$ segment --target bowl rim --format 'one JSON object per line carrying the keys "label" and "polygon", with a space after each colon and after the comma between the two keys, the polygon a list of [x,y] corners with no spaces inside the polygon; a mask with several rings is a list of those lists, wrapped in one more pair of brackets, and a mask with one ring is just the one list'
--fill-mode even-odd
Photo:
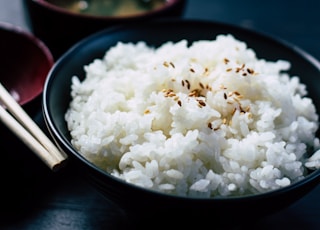
{"label": "bowl rim", "polygon": [[314,182],[316,179],[320,183],[320,169],[312,170],[302,179],[284,187],[266,192],[254,194],[232,196],[200,197],[173,195],[175,194],[168,194],[158,191],[145,188],[125,181],[110,174],[97,166],[88,160],[76,150],[75,150],[68,139],[61,133],[53,122],[52,115],[48,108],[48,93],[51,82],[54,81],[53,77],[55,72],[59,70],[63,64],[64,60],[71,58],[71,56],[84,46],[89,43],[93,42],[97,38],[101,36],[106,36],[115,32],[129,29],[140,28],[146,26],[151,26],[155,23],[183,23],[199,24],[204,25],[204,24],[224,26],[233,29],[239,30],[266,39],[271,42],[276,43],[287,49],[289,49],[299,56],[303,58],[317,69],[320,71],[320,62],[313,56],[297,46],[289,42],[278,37],[273,36],[260,31],[238,26],[231,24],[209,20],[195,19],[162,19],[158,20],[154,20],[150,22],[146,22],[139,25],[123,25],[111,27],[95,33],[81,40],[73,46],[61,56],[49,73],[45,83],[43,97],[43,110],[45,121],[51,135],[69,151],[80,161],[101,175],[119,183],[123,186],[129,187],[145,193],[150,193],[159,196],[181,200],[194,200],[206,202],[211,201],[217,201],[222,202],[240,200],[252,201],[274,196],[276,194],[283,194],[294,189],[299,187],[303,184]]}
{"label": "bowl rim", "polygon": [[[39,50],[48,63],[49,68],[48,69],[48,73],[49,73],[54,64],[54,58],[50,50],[42,40],[41,40],[30,32],[20,26],[16,25],[6,22],[2,21],[1,23],[0,21],[0,31],[6,32],[16,36],[20,37],[30,44],[31,45],[32,45]],[[24,105],[30,102],[37,97],[43,92],[44,86],[42,86],[33,96],[25,99],[26,100],[19,101],[19,105]],[[44,81],[48,75],[44,75],[43,77]]]}
{"label": "bowl rim", "polygon": [[153,10],[140,13],[127,15],[119,16],[98,16],[91,14],[86,14],[76,13],[60,7],[56,5],[45,0],[32,0],[34,3],[39,5],[52,11],[54,11],[61,14],[84,19],[105,20],[120,21],[130,19],[138,19],[160,14],[170,10],[176,6],[180,4],[182,4],[187,0],[165,0],[166,2],[164,5],[158,8]]}

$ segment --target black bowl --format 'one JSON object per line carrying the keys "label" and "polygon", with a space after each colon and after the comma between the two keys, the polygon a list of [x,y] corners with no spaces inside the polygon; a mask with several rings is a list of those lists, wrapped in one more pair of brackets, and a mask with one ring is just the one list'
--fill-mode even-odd
{"label": "black bowl", "polygon": [[314,101],[316,108],[320,112],[320,101],[315,99],[320,98],[320,64],[312,57],[295,46],[259,33],[238,27],[212,22],[189,20],[179,20],[173,21],[161,20],[161,21],[132,26],[117,27],[100,32],[83,40],[66,53],[56,64],[48,76],[45,86],[43,102],[44,115],[49,129],[53,137],[61,148],[70,155],[73,160],[78,164],[82,172],[93,186],[107,198],[137,216],[161,218],[154,213],[172,217],[176,220],[178,213],[190,216],[189,222],[195,221],[199,218],[205,221],[204,216],[210,217],[207,221],[222,222],[228,219],[228,223],[232,223],[232,219],[239,221],[261,217],[273,213],[290,205],[313,189],[320,182],[320,170],[310,172],[304,179],[285,188],[262,194],[229,198],[212,198],[208,199],[177,197],[152,191],[129,184],[110,175],[89,162],[72,147],[69,134],[64,117],[70,101],[70,79],[74,75],[84,78],[83,66],[91,62],[96,58],[102,58],[106,50],[115,45],[118,41],[129,42],[146,41],[148,45],[158,46],[167,41],[172,41],[176,42],[182,39],[186,39],[190,42],[203,39],[214,39],[217,34],[232,34],[238,39],[246,42],[248,46],[254,49],[259,57],[271,60],[285,59],[293,63],[289,74],[301,76],[301,81],[307,85],[310,96]]}
{"label": "black bowl", "polygon": [[159,9],[147,11],[146,13],[142,13],[126,16],[97,16],[71,12],[53,3],[63,1],[31,0],[27,0],[23,2],[26,15],[33,33],[43,41],[49,47],[55,58],[57,58],[73,45],[81,39],[93,33],[111,26],[130,23],[135,24],[154,19],[169,17],[180,17],[184,12],[186,0],[167,0],[165,5]]}

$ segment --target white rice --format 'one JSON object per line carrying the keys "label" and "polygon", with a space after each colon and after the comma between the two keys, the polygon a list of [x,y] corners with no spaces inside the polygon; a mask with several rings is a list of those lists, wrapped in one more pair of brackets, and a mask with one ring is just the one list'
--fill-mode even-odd
{"label": "white rice", "polygon": [[261,193],[287,186],[305,177],[306,168],[320,168],[320,150],[313,158],[307,159],[307,150],[316,151],[319,147],[319,141],[314,134],[318,128],[318,115],[311,99],[307,97],[307,90],[297,76],[290,76],[286,73],[291,64],[284,60],[273,62],[257,58],[255,52],[246,46],[244,42],[236,40],[232,35],[220,35],[213,40],[195,42],[189,46],[185,40],[176,43],[168,42],[157,48],[148,47],[144,42],[124,44],[120,42],[114,47],[107,51],[103,59],[97,59],[85,66],[86,78],[81,83],[75,75],[72,79],[72,101],[65,117],[72,137],[72,143],[77,150],[92,162],[113,175],[135,185],[175,195],[205,197],[230,196]]}

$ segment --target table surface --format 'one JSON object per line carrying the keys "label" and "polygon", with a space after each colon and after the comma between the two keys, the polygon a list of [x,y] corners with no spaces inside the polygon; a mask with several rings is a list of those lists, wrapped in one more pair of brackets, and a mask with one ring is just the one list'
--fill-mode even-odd
{"label": "table surface", "polygon": [[[52,173],[31,153],[17,142],[10,151],[2,146],[1,154],[4,150],[5,161],[0,168],[1,193],[0,208],[0,229],[72,230],[77,229],[120,229],[126,218],[123,212],[101,196],[86,182],[79,178],[71,165],[58,173]],[[184,17],[188,18],[212,20],[249,28],[283,39],[301,48],[316,58],[320,60],[320,13],[320,0],[312,0],[299,1],[293,0],[275,0],[261,1],[245,0],[241,1],[235,0],[189,0],[186,9]],[[259,220],[252,221],[245,229],[296,229],[301,228],[306,229],[320,229],[320,185],[303,198],[287,208],[275,214]],[[22,6],[22,0],[0,0],[0,21],[5,21],[19,26],[30,31],[24,17]],[[33,118],[44,127],[41,111]],[[6,136],[10,141],[15,140],[8,131]],[[18,171],[16,167],[8,167],[12,165],[20,166]]]}

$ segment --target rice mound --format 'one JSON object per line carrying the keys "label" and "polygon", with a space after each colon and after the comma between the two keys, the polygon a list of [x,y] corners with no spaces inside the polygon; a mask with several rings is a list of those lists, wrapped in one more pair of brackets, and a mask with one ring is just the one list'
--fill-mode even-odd
{"label": "rice mound", "polygon": [[[289,76],[286,72],[290,67],[290,63],[284,60],[272,61],[258,59],[254,51],[230,34],[217,36],[214,40],[196,41],[189,45],[186,40],[165,43],[159,48],[149,47],[145,42],[131,43],[119,43],[107,51],[103,59],[97,59],[85,66],[86,78],[81,82],[77,76],[73,76],[71,90],[72,101],[65,116],[74,147],[89,160],[114,176],[136,185],[174,195],[200,197],[233,196],[262,193],[287,186],[304,178],[308,168],[319,168],[320,160],[319,141],[315,134],[318,128],[318,116],[312,100],[307,97],[306,86],[300,82],[298,76]],[[307,155],[309,151],[316,152],[311,158]]]}

